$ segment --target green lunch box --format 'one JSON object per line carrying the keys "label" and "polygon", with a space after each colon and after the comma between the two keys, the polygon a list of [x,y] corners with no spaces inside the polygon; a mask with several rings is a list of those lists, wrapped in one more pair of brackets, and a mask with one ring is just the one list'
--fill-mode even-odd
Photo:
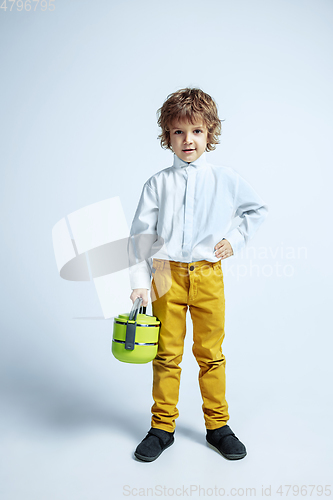
{"label": "green lunch box", "polygon": [[156,317],[145,314],[146,307],[142,308],[145,313],[138,313],[142,303],[143,298],[139,297],[134,302],[130,313],[121,314],[114,319],[112,346],[112,353],[119,361],[138,364],[147,363],[153,360],[156,356],[158,348],[158,339],[160,328],[160,321]]}

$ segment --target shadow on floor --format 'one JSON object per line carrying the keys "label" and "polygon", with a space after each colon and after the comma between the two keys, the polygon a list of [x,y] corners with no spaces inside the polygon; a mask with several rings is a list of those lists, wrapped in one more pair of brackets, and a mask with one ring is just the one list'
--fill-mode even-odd
{"label": "shadow on floor", "polygon": [[176,433],[186,437],[187,438],[192,441],[205,446],[206,444],[205,434],[205,430],[204,428],[202,432],[200,432],[194,429],[192,429],[181,424],[177,424],[176,431]]}
{"label": "shadow on floor", "polygon": [[[69,433],[80,431],[84,428],[101,427],[133,436],[135,441],[141,440],[145,430],[141,426],[146,416],[130,407],[130,398],[121,398],[122,408],[117,408],[114,403],[119,398],[119,394],[113,394],[111,389],[106,395],[101,388],[100,393],[94,393],[90,386],[86,391],[80,382],[77,386],[74,379],[66,383],[49,378],[41,381],[31,380],[10,381],[1,393],[3,408],[2,412],[3,416],[13,416],[18,425],[20,422],[39,429],[44,429],[56,432]],[[150,425],[150,418],[147,414],[147,425]]]}

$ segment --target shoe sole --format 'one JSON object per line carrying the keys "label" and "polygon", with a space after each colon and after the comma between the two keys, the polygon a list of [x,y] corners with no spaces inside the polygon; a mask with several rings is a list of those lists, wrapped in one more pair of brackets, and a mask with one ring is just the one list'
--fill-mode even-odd
{"label": "shoe sole", "polygon": [[162,451],[155,456],[151,457],[150,457],[138,454],[139,453],[134,452],[135,457],[140,460],[146,462],[151,462],[157,459],[163,452],[164,451],[174,443],[174,437],[173,440],[161,450]]}
{"label": "shoe sole", "polygon": [[229,460],[236,460],[244,458],[247,454],[247,452],[240,454],[226,454],[222,453],[219,449],[207,441],[206,441],[208,446],[215,450],[219,453],[225,458]]}

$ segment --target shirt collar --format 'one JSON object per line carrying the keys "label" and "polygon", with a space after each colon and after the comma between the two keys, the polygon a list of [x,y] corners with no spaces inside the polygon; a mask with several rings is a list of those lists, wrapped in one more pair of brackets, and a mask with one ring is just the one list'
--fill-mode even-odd
{"label": "shirt collar", "polygon": [[182,168],[190,166],[196,167],[194,168],[199,169],[206,166],[207,165],[206,152],[204,152],[198,159],[190,163],[186,163],[188,162],[182,160],[174,153],[173,167],[178,168]]}

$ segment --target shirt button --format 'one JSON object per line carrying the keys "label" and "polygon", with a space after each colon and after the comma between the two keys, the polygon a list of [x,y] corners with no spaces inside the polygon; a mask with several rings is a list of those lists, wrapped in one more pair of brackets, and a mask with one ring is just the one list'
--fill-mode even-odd
{"label": "shirt button", "polygon": [[194,266],[190,266],[190,271],[193,271],[194,270]]}

